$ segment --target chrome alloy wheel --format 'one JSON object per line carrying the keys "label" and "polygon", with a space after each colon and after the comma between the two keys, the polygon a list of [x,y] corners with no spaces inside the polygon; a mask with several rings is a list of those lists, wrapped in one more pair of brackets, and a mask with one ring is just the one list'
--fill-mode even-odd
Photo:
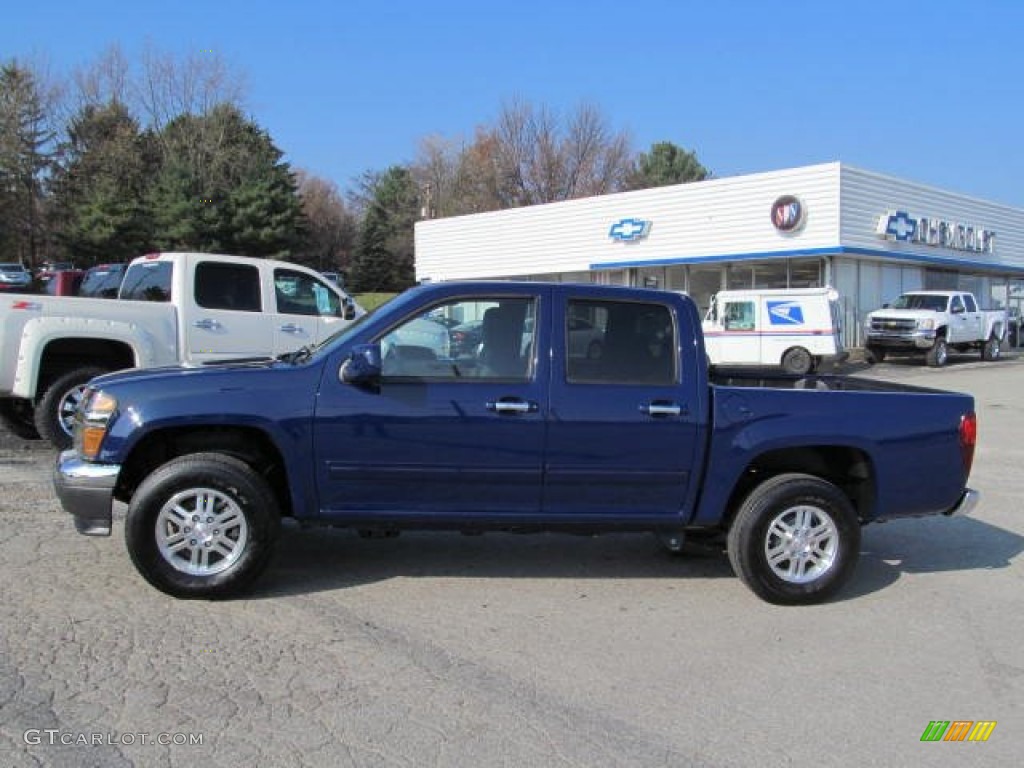
{"label": "chrome alloy wheel", "polygon": [[75,414],[82,400],[86,387],[86,382],[73,387],[64,393],[59,402],[58,409],[58,417],[60,428],[69,436],[73,434],[74,420]]}
{"label": "chrome alloy wheel", "polygon": [[155,534],[159,553],[176,570],[193,576],[210,576],[224,571],[232,566],[244,553],[249,535],[249,527],[245,516],[236,502],[223,493],[207,488],[193,488],[175,494],[162,507],[157,517]]}
{"label": "chrome alloy wheel", "polygon": [[780,579],[788,583],[803,584],[815,581],[828,572],[834,565],[839,551],[839,532],[833,519],[820,507],[801,505],[788,508],[780,513],[770,522],[765,535],[765,552],[766,560],[773,573]]}

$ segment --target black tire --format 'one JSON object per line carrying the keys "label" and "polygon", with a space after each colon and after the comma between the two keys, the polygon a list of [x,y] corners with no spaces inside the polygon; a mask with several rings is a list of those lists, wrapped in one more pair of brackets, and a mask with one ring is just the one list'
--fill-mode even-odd
{"label": "black tire", "polygon": [[981,355],[982,359],[986,361],[995,361],[999,359],[1001,355],[1001,341],[993,334],[984,344],[982,348]]}
{"label": "black tire", "polygon": [[[144,480],[131,500],[126,519],[126,542],[130,556],[138,571],[152,586],[172,596],[186,598],[221,598],[235,595],[249,587],[265,568],[270,558],[280,525],[280,513],[273,492],[265,480],[243,461],[222,454],[202,453],[178,457],[158,468]],[[202,511],[200,504],[210,506]]]}
{"label": "black tire", "polygon": [[60,450],[70,448],[72,441],[71,427],[73,415],[85,386],[92,378],[108,372],[104,367],[88,366],[70,371],[62,375],[48,385],[35,407],[34,422],[39,435]]}
{"label": "black tire", "polygon": [[[771,603],[792,605],[817,603],[833,595],[849,578],[859,557],[860,527],[856,512],[845,495],[834,484],[810,475],[790,473],[768,479],[755,488],[743,502],[729,529],[727,540],[728,557],[736,574],[758,596]],[[818,532],[815,537],[808,536],[813,530]]]}
{"label": "black tire", "polygon": [[925,357],[927,365],[931,367],[944,367],[948,361],[948,349],[946,341],[944,337],[939,337],[935,339],[933,347],[927,351]]}
{"label": "black tire", "polygon": [[38,440],[40,436],[34,422],[34,410],[30,401],[23,399],[0,399],[0,423],[17,437],[27,440]]}
{"label": "black tire", "polygon": [[799,375],[806,375],[812,371],[814,367],[814,359],[810,352],[804,348],[800,347],[795,347],[786,351],[781,360],[782,367],[789,373]]}
{"label": "black tire", "polygon": [[886,355],[886,349],[883,347],[875,345],[869,345],[867,348],[869,358],[869,362],[878,363],[884,362]]}

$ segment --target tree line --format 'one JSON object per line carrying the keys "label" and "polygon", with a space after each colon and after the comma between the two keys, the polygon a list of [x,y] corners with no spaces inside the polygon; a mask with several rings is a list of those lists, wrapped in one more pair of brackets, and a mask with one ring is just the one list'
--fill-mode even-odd
{"label": "tree line", "polygon": [[155,250],[193,250],[290,259],[323,271],[343,271],[353,291],[400,291],[414,282],[413,225],[417,219],[481,212],[705,179],[709,174],[694,154],[670,142],[655,143],[647,152],[634,152],[628,133],[613,130],[597,106],[583,104],[563,118],[551,109],[516,98],[503,104],[494,123],[478,127],[471,141],[424,137],[414,161],[364,173],[344,195],[334,182],[290,165],[267,131],[244,111],[241,79],[215,54],[206,52],[177,57],[149,49],[134,68],[116,46],[63,82],[50,82],[35,69],[12,59],[0,65],[0,261],[19,261],[33,268],[47,260],[70,261],[81,267],[126,259]]}

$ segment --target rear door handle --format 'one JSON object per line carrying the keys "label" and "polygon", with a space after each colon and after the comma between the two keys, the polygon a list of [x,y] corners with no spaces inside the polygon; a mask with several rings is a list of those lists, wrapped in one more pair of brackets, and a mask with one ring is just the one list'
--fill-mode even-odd
{"label": "rear door handle", "polygon": [[286,333],[295,334],[301,333],[305,330],[302,326],[290,323],[280,326],[279,330]]}
{"label": "rear door handle", "polygon": [[213,330],[221,327],[221,324],[216,320],[207,318],[208,319],[204,319],[193,321],[193,327],[201,329]]}
{"label": "rear door handle", "polygon": [[522,414],[535,412],[539,409],[537,403],[518,400],[500,400],[486,402],[486,408],[491,411],[501,413]]}

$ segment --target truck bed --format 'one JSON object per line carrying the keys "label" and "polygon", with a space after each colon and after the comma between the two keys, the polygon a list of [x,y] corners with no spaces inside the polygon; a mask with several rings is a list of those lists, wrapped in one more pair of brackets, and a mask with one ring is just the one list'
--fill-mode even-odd
{"label": "truck bed", "polygon": [[850,376],[831,374],[801,376],[766,370],[758,370],[712,366],[709,371],[709,380],[712,385],[725,387],[787,389],[804,389],[836,391],[907,393],[921,393],[944,394],[943,391],[924,387]]}

